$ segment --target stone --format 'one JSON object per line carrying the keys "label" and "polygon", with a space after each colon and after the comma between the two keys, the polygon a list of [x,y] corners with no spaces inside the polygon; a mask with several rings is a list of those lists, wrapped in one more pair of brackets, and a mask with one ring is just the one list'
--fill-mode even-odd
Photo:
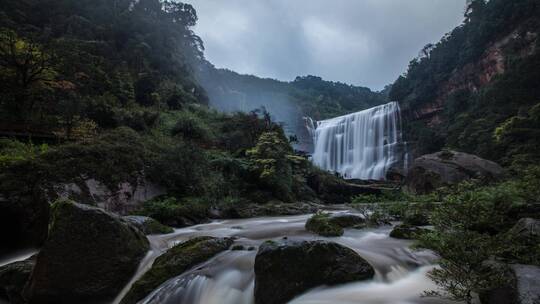
{"label": "stone", "polygon": [[36,264],[24,292],[25,297],[32,303],[98,303],[111,301],[116,296],[135,273],[141,260],[146,254],[149,248],[148,240],[139,230],[115,215],[101,209],[68,201],[58,201],[52,207],[49,238],[37,256]]}
{"label": "stone", "polygon": [[394,227],[392,231],[390,233],[390,237],[401,239],[417,239],[422,235],[429,232],[429,230],[427,229],[422,228],[405,224],[401,224]]}
{"label": "stone", "polygon": [[5,300],[13,304],[25,303],[23,296],[23,289],[31,274],[35,264],[35,256],[25,260],[12,263],[0,267],[0,299]]}
{"label": "stone", "polygon": [[143,216],[126,216],[122,218],[139,229],[146,235],[157,234],[166,234],[174,232],[174,229],[168,226],[162,224],[156,220],[152,218]]}
{"label": "stone", "polygon": [[156,259],[153,264],[151,269],[146,272],[140,279],[136,281],[121,302],[123,304],[133,304],[137,303],[166,281],[179,275],[197,265],[228,249],[235,241],[231,238],[197,237],[175,246],[167,251]]}
{"label": "stone", "polygon": [[416,159],[413,163],[407,175],[406,182],[406,186],[408,190],[416,194],[424,194],[429,193],[443,186],[454,185],[466,180],[473,179],[478,179],[488,181],[498,180],[504,176],[504,169],[493,161],[486,160],[474,155],[452,151],[442,151],[435,153],[422,156]]}
{"label": "stone", "polygon": [[281,242],[267,241],[261,245],[255,259],[255,304],[283,304],[312,288],[323,285],[333,285],[371,279],[374,275],[374,269],[361,257],[353,250],[333,242],[319,241],[309,241],[297,242],[291,241]]}

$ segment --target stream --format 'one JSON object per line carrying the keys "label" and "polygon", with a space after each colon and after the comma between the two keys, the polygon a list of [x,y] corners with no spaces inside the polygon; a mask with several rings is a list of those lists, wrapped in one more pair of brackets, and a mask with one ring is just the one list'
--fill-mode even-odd
{"label": "stream", "polygon": [[148,270],[155,258],[174,245],[197,236],[236,237],[235,245],[242,245],[246,248],[252,247],[250,251],[246,250],[238,251],[228,250],[187,272],[164,283],[139,303],[153,304],[254,304],[254,262],[258,246],[266,240],[279,240],[285,237],[291,240],[327,240],[339,243],[354,250],[374,267],[376,274],[373,280],[328,287],[323,286],[309,291],[290,302],[292,304],[391,304],[454,303],[445,300],[422,296],[423,292],[437,288],[426,275],[435,265],[436,256],[428,251],[414,251],[409,248],[412,242],[390,238],[391,226],[386,226],[370,229],[346,229],[343,236],[328,238],[317,236],[305,230],[304,225],[310,215],[303,215],[218,221],[175,230],[173,234],[149,236],[151,249],[141,264],[137,273],[113,303],[119,303],[132,284]]}

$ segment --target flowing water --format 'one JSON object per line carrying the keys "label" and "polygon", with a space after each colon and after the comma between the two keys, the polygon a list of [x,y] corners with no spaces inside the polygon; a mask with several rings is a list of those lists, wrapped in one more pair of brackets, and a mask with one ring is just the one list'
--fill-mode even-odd
{"label": "flowing water", "polygon": [[[433,266],[435,256],[427,251],[414,251],[409,248],[411,242],[389,238],[390,226],[373,229],[347,229],[342,237],[327,238],[316,236],[306,231],[304,225],[309,215],[269,218],[260,218],[220,221],[176,230],[173,234],[149,237],[152,248],[134,279],[140,277],[158,255],[178,243],[199,236],[236,237],[235,244],[243,245],[247,248],[252,247],[252,251],[226,251],[189,271],[164,283],[140,303],[157,304],[254,304],[254,261],[258,246],[267,239],[279,240],[286,237],[290,240],[313,240],[318,239],[334,241],[353,249],[371,264],[376,269],[376,277],[372,280],[331,287],[322,287],[309,291],[289,303],[298,304],[330,304],[341,303],[354,304],[448,303],[438,299],[422,297],[422,292],[436,288],[426,275]],[[117,302],[129,288],[129,284],[123,293],[118,297]]]}
{"label": "flowing water", "polygon": [[387,171],[391,166],[399,163],[406,165],[406,155],[402,141],[400,111],[397,101],[386,104],[355,113],[317,122],[308,119],[307,123],[314,141],[314,151],[312,157],[313,162],[322,169],[339,173],[346,178],[352,179],[375,180],[384,179]]}

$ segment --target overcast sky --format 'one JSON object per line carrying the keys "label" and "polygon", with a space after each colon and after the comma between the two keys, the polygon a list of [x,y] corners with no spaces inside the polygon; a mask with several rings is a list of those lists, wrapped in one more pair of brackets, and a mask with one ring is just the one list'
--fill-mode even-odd
{"label": "overcast sky", "polygon": [[206,58],[219,68],[227,68],[241,73],[292,81],[298,75],[318,75],[327,80],[339,81],[368,87],[377,90],[392,82],[405,71],[410,60],[418,55],[419,50],[428,43],[438,41],[445,34],[461,23],[466,0],[188,0],[196,9],[200,18],[195,30],[204,41]]}

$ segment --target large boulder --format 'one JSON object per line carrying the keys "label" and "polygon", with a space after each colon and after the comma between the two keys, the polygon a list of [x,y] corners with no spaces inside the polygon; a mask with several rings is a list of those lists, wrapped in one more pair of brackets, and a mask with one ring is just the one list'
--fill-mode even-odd
{"label": "large boulder", "polygon": [[370,279],[374,276],[374,270],[367,262],[351,249],[332,242],[319,241],[287,242],[280,243],[269,241],[260,246],[255,261],[255,304],[281,304],[286,303],[295,297],[312,288],[323,285],[332,285]]}
{"label": "large boulder", "polygon": [[0,300],[5,300],[13,304],[25,303],[22,293],[25,285],[26,284],[35,265],[35,257],[32,257],[26,260],[16,262],[0,267]]}
{"label": "large boulder", "polygon": [[340,213],[335,214],[323,213],[317,213],[307,220],[305,227],[307,230],[322,236],[330,237],[343,235],[344,231],[343,227],[344,228],[359,227],[359,226],[364,227],[366,223],[365,219],[357,215]]}
{"label": "large boulder", "polygon": [[126,216],[122,218],[139,229],[146,235],[157,234],[166,234],[174,232],[174,229],[168,226],[162,224],[156,220],[152,218],[144,216]]}
{"label": "large boulder", "polygon": [[505,278],[504,282],[501,286],[488,290],[479,293],[481,304],[536,304],[540,303],[540,267],[532,265],[525,265],[517,264],[509,265],[497,263],[492,263],[488,266],[493,270],[495,270]]}
{"label": "large boulder", "polygon": [[24,293],[30,303],[101,303],[111,301],[121,290],[134,274],[141,260],[150,248],[147,238],[136,228],[119,217],[97,208],[66,201],[59,201],[52,206],[52,210],[49,237],[37,257],[36,265]]}
{"label": "large boulder", "polygon": [[474,155],[459,152],[449,151],[442,151],[436,153],[422,156],[416,159],[409,171],[406,180],[407,189],[413,193],[422,194],[428,193],[440,187],[455,184],[472,178],[484,180],[496,180],[502,177],[504,173],[503,168],[492,161],[486,160]]}
{"label": "large boulder", "polygon": [[197,265],[211,258],[221,252],[228,249],[234,241],[230,238],[198,237],[177,245],[166,252],[155,260],[151,269],[144,274],[140,279],[135,282],[127,294],[122,300],[121,304],[135,304],[145,297],[167,280],[177,276]]}

